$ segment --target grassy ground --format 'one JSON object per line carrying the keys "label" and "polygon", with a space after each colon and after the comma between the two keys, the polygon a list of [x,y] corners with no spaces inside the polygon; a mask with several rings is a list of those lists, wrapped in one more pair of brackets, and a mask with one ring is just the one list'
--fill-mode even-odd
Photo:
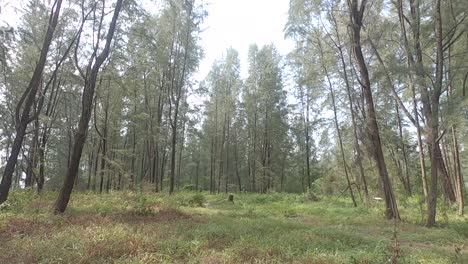
{"label": "grassy ground", "polygon": [[399,263],[468,263],[468,219],[454,216],[452,208],[442,208],[439,220],[441,227],[428,229],[420,225],[423,209],[418,202],[410,200],[399,204],[404,221],[395,225],[393,221],[383,220],[382,205],[353,208],[349,202],[342,199],[325,198],[318,202],[310,201],[305,195],[281,194],[236,194],[234,204],[226,202],[226,195],[212,195],[196,193],[181,193],[171,196],[160,194],[113,193],[104,195],[84,194],[74,194],[68,210],[64,215],[56,216],[49,212],[56,194],[47,192],[40,198],[30,192],[14,192],[7,204],[0,209],[0,263],[316,263],[389,263],[390,258],[397,258]]}

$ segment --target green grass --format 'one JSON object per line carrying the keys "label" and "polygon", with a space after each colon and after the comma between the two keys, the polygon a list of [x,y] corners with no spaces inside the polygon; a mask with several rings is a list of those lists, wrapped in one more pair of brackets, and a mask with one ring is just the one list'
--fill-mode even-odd
{"label": "green grass", "polygon": [[[235,203],[229,203],[225,194],[215,195],[190,192],[178,193],[172,196],[151,193],[139,194],[124,192],[101,195],[75,193],[66,214],[57,216],[49,212],[57,193],[45,193],[42,197],[30,192],[13,192],[7,204],[0,208],[0,263],[254,263],[389,263],[390,258],[398,254],[398,263],[468,263],[468,218],[457,217],[451,208],[445,209],[438,220],[442,226],[430,229],[421,226],[421,216],[423,212],[417,201],[410,199],[399,204],[404,222],[396,224],[392,221],[384,220],[381,205],[353,208],[349,201],[328,196],[317,202],[309,201],[306,196],[294,194],[235,194]],[[393,241],[395,230],[398,243]]]}

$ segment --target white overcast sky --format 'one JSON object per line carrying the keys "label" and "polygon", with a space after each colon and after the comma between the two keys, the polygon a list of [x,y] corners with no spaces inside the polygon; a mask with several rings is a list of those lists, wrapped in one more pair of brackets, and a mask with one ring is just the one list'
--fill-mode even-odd
{"label": "white overcast sky", "polygon": [[241,59],[242,72],[242,76],[246,78],[247,68],[247,55],[250,44],[257,43],[259,46],[267,44],[274,43],[282,55],[286,55],[293,47],[294,43],[290,40],[285,40],[283,30],[287,20],[287,15],[289,4],[289,0],[208,0],[207,11],[208,9],[208,15],[203,26],[205,29],[201,36],[201,43],[205,51],[205,57],[201,64],[198,78],[206,76],[213,62],[224,54],[227,48],[232,47],[238,51]]}
{"label": "white overcast sky", "polygon": [[[206,3],[208,15],[202,26],[204,30],[201,36],[201,44],[205,53],[205,58],[201,61],[199,71],[194,77],[199,81],[205,78],[215,60],[221,58],[227,49],[231,47],[237,50],[240,56],[242,69],[241,70],[242,77],[246,77],[247,73],[247,56],[249,45],[255,43],[261,46],[267,44],[274,43],[282,55],[286,55],[293,47],[293,41],[284,39],[283,29],[287,20],[287,15],[289,4],[289,0],[200,0]],[[2,8],[2,13],[0,17],[1,22],[9,21],[7,23],[13,26],[17,25],[19,14],[11,11],[14,7],[20,9],[26,5],[29,0],[0,0],[0,8]],[[142,0],[142,3],[146,3],[151,2],[151,0]]]}

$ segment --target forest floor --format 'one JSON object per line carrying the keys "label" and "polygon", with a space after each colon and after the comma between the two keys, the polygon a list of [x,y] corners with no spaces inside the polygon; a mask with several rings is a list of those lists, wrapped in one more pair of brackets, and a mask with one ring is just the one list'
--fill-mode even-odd
{"label": "forest floor", "polygon": [[120,192],[100,195],[74,193],[70,204],[65,214],[56,216],[49,212],[57,193],[45,193],[40,197],[30,192],[13,192],[8,202],[0,208],[0,263],[328,263],[389,263],[390,258],[396,258],[399,263],[468,263],[468,218],[456,217],[452,208],[444,208],[438,213],[440,226],[430,229],[423,227],[421,221],[424,206],[412,199],[400,203],[400,211],[403,219],[400,223],[384,220],[382,204],[353,208],[350,202],[342,198],[326,197],[318,201],[310,201],[306,195],[290,194],[235,194],[234,203],[227,202],[227,194],[211,195],[204,193],[184,192],[169,196],[165,194]]}

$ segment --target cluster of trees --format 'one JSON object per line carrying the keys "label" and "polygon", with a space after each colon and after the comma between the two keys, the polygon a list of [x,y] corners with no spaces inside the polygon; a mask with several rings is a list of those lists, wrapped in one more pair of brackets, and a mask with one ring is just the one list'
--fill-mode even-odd
{"label": "cluster of trees", "polygon": [[[323,1],[319,4],[306,0],[293,0],[290,6],[290,19],[287,26],[287,34],[297,41],[294,60],[301,70],[298,74],[298,79],[311,94],[318,89],[322,95],[327,94],[334,113],[334,123],[338,141],[336,149],[340,152],[340,159],[336,158],[344,172],[350,194],[354,202],[353,184],[367,196],[369,191],[369,175],[364,157],[371,157],[374,161],[378,184],[384,197],[389,218],[400,218],[396,201],[395,185],[402,187],[400,194],[407,195],[422,194],[427,202],[427,226],[434,226],[439,186],[447,203],[457,203],[460,216],[464,213],[464,188],[462,150],[466,142],[459,142],[458,137],[466,138],[466,85],[468,74],[466,60],[468,34],[467,29],[467,3],[463,1],[368,1],[364,0],[332,1]],[[341,108],[350,124],[340,126],[337,111]],[[348,131],[352,149],[346,152],[343,135]],[[347,166],[350,151],[357,168]],[[349,179],[349,172],[355,176],[355,181]],[[340,93],[343,93],[340,106]]]}
{"label": "cluster of trees", "polygon": [[[202,23],[207,14],[204,6],[194,0],[163,0],[151,2],[159,11],[150,13],[136,1],[45,1],[31,0],[24,11],[18,28],[1,27],[0,31],[1,123],[0,146],[4,155],[3,177],[0,186],[0,203],[6,202],[10,188],[36,187],[39,193],[44,188],[60,190],[54,211],[65,211],[73,189],[106,192],[125,189],[175,192],[180,189],[207,190],[213,193],[241,191],[258,192],[280,191],[301,192],[313,191],[328,194],[348,193],[355,206],[360,202],[368,203],[372,195],[384,196],[387,217],[400,219],[397,200],[419,195],[427,205],[427,226],[435,225],[436,207],[440,189],[445,203],[458,204],[458,214],[464,214],[464,167],[467,163],[466,147],[468,118],[466,91],[468,76],[468,2],[461,0],[335,1],[291,0],[285,35],[296,42],[294,50],[283,58],[274,45],[250,46],[247,65],[241,65],[238,52],[231,48],[215,62],[205,80],[198,82],[193,78],[204,53],[199,43]],[[248,67],[246,79],[241,77],[241,67]]]}

